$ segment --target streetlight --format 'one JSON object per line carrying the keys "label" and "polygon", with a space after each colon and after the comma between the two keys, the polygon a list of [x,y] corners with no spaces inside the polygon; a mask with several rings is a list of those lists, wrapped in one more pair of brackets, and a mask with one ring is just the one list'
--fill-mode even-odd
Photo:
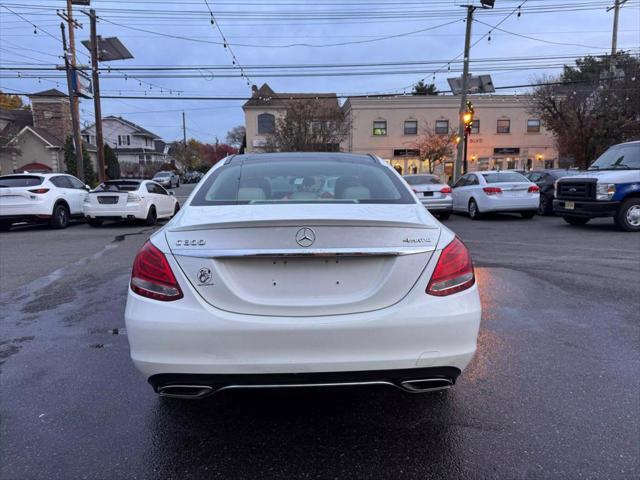
{"label": "streetlight", "polygon": [[473,105],[471,101],[466,101],[466,109],[462,115],[462,120],[464,128],[463,161],[462,174],[466,173],[468,168],[467,161],[468,138],[471,133],[473,124],[474,114],[474,109]]}

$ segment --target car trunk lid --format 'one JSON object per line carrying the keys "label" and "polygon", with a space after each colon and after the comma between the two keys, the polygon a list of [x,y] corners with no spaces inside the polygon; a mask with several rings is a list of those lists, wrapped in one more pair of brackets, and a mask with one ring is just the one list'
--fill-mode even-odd
{"label": "car trunk lid", "polygon": [[311,316],[363,312],[387,307],[399,301],[411,290],[430,259],[440,236],[440,227],[414,205],[255,205],[240,206],[190,207],[176,224],[165,233],[171,252],[191,285],[208,303],[220,309],[243,314],[291,316]]}

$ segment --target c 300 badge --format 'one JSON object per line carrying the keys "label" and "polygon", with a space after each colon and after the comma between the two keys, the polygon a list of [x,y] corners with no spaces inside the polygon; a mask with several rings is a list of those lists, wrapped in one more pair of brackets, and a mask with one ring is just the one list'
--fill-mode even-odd
{"label": "c 300 badge", "polygon": [[198,286],[212,285],[213,284],[212,277],[212,273],[210,269],[206,267],[202,267],[198,272],[197,277],[198,282]]}

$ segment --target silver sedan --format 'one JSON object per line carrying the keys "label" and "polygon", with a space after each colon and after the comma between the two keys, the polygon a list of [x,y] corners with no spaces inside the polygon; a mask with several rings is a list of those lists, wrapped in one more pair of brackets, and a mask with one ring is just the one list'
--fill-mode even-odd
{"label": "silver sedan", "polygon": [[403,177],[418,197],[421,202],[432,214],[437,215],[441,220],[448,219],[453,209],[452,188],[441,181],[437,175],[429,174],[416,174],[414,175],[407,175]]}

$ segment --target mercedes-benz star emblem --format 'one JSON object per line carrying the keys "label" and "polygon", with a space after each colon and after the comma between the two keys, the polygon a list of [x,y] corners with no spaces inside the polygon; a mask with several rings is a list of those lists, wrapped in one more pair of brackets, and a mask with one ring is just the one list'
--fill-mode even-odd
{"label": "mercedes-benz star emblem", "polygon": [[211,270],[208,268],[201,268],[198,273],[198,281],[202,284],[207,284],[211,281],[212,275]]}
{"label": "mercedes-benz star emblem", "polygon": [[295,237],[296,241],[300,246],[304,247],[308,247],[312,245],[315,241],[316,237],[314,232],[311,228],[305,227],[298,230]]}

